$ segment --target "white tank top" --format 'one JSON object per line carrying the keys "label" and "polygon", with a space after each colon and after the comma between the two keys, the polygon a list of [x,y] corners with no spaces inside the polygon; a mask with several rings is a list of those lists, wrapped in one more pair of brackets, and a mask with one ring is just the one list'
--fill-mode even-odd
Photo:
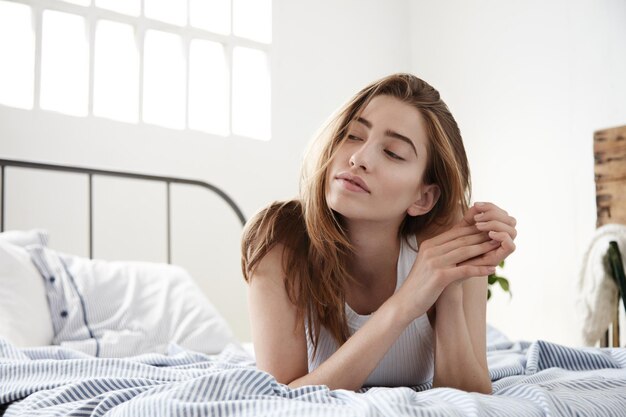
{"label": "white tank top", "polygon": [[[432,380],[434,368],[433,332],[426,313],[410,323],[384,356],[375,369],[368,377],[363,386],[416,386]],[[312,357],[313,351],[312,343],[307,336],[308,364],[309,372],[313,371],[334,353],[339,347],[332,336],[325,327],[321,327],[317,352],[315,358]],[[410,247],[417,247],[415,236],[409,236],[410,246],[402,238],[397,267],[397,282],[395,291],[398,290],[408,275],[416,258],[417,252]],[[352,335],[365,324],[372,315],[360,315],[353,311],[346,302],[345,308],[350,335]]]}

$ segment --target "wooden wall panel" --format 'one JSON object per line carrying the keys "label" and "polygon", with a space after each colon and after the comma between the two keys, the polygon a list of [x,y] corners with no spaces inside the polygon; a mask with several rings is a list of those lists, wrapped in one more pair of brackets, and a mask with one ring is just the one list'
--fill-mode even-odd
{"label": "wooden wall panel", "polygon": [[595,131],[594,136],[594,148],[597,218],[597,227],[610,223],[626,224],[626,126]]}

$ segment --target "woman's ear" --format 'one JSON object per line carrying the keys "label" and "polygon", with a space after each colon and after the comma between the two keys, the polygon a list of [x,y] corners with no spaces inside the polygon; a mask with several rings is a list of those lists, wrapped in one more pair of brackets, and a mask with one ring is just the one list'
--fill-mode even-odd
{"label": "woman's ear", "polygon": [[425,214],[429,212],[434,206],[438,200],[440,196],[440,188],[435,184],[431,184],[429,185],[424,185],[421,191],[418,199],[407,209],[407,213],[411,216],[416,216]]}

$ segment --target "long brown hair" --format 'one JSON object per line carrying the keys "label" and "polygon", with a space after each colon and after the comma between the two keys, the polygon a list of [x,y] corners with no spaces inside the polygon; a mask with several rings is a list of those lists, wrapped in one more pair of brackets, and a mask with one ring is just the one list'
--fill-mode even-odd
{"label": "long brown hair", "polygon": [[316,353],[320,326],[324,326],[341,346],[350,336],[345,315],[345,291],[353,280],[346,267],[351,251],[351,245],[338,216],[329,207],[326,201],[326,184],[328,167],[338,147],[347,135],[347,128],[374,97],[381,95],[392,96],[418,109],[424,118],[428,140],[428,159],[423,178],[424,184],[438,184],[441,193],[434,207],[426,214],[414,217],[407,215],[400,226],[399,233],[404,238],[419,231],[432,230],[447,226],[468,209],[471,191],[470,174],[466,155],[458,125],[436,89],[414,75],[401,73],[388,76],[365,87],[335,113],[319,133],[305,160],[300,190],[300,198],[284,202],[275,202],[255,215],[245,226],[242,241],[242,269],[245,280],[249,282],[259,261],[278,243],[283,245],[283,265],[285,289],[291,301],[297,308],[299,321],[305,318],[308,326],[307,337],[311,340]]}

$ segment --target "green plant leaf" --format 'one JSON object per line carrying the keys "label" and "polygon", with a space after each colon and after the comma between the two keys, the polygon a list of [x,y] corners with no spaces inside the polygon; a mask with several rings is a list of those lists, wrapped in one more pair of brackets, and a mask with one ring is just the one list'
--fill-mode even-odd
{"label": "green plant leaf", "polygon": [[[488,276],[488,300],[490,299],[492,294],[491,290],[491,286],[496,284],[496,281],[503,291],[509,293],[509,297],[512,298],[512,293],[510,289],[510,285],[508,279],[507,279],[494,273]],[[499,268],[503,268],[505,264],[504,260],[499,263]]]}
{"label": "green plant leaf", "polygon": [[501,288],[506,292],[510,292],[510,289],[509,282],[506,278],[500,277],[498,277],[498,282]]}

